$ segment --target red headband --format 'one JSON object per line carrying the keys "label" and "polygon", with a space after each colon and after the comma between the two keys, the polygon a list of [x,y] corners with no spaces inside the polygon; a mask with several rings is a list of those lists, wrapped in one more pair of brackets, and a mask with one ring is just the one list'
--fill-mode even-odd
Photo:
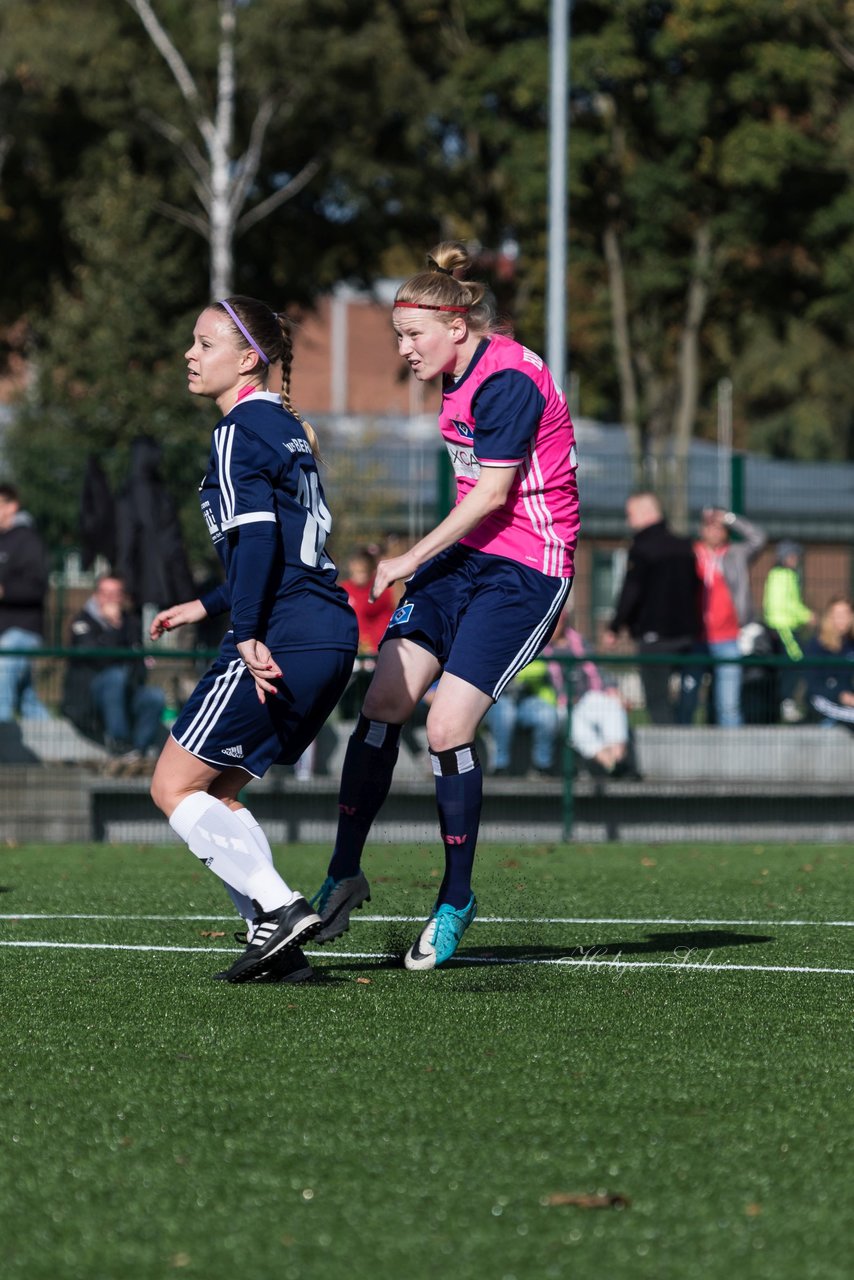
{"label": "red headband", "polygon": [[468,306],[458,306],[444,305],[424,304],[415,302],[395,301],[393,307],[404,307],[449,312],[465,313],[471,308]]}

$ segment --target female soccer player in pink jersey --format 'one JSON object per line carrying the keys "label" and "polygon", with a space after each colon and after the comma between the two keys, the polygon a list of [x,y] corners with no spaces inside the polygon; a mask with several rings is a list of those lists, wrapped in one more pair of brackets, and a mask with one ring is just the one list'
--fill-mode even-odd
{"label": "female soccer player in pink jersey", "polygon": [[431,915],[403,960],[409,970],[431,969],[450,959],[477,910],[471,879],[482,801],[482,773],[474,740],[479,723],[510,681],[547,644],[570,592],[579,522],[574,435],[564,396],[540,357],[498,330],[494,301],[484,285],[464,279],[471,260],[463,244],[446,241],[428,255],[428,267],[399,288],[392,313],[400,354],[421,382],[441,375],[443,394],[439,425],[457,477],[457,501],[449,516],[405,553],[379,563],[372,590],[375,596],[400,579],[407,589],[384,634],[376,670],[346,754],[340,789],[338,833],[326,880],[314,901],[323,923],[316,941],[328,941],[348,930],[350,912],[369,899],[369,885],[359,863],[368,832],[389,790],[401,728],[426,690],[438,680],[427,719],[427,735],[435,781],[440,830],[445,848],[445,874]]}

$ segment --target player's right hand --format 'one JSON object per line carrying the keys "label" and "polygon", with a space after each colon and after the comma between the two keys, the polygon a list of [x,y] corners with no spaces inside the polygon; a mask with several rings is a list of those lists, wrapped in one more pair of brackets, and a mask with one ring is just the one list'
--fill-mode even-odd
{"label": "player's right hand", "polygon": [[201,621],[207,616],[207,612],[199,599],[172,606],[159,612],[152,621],[149,631],[150,639],[157,640],[166,631],[173,630],[180,626]]}

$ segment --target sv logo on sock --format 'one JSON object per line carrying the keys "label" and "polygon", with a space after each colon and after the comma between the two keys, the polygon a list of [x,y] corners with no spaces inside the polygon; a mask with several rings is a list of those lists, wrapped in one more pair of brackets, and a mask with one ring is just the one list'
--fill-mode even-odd
{"label": "sv logo on sock", "polygon": [[467,835],[463,834],[464,835],[444,835],[443,838],[445,843],[449,845],[461,845],[467,843]]}

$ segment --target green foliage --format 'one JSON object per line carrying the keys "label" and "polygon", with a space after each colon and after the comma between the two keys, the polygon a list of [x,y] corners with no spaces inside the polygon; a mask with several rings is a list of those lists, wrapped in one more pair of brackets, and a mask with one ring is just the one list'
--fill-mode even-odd
{"label": "green foliage", "polygon": [[[88,453],[97,455],[117,491],[126,478],[130,442],[141,433],[152,435],[163,443],[166,479],[185,500],[204,465],[210,416],[199,414],[186,399],[181,355],[192,327],[187,305],[202,292],[198,281],[188,293],[179,233],[153,211],[154,191],[151,182],[133,175],[124,157],[121,136],[115,136],[113,148],[93,155],[65,208],[67,234],[80,256],[69,285],[56,283],[45,319],[36,324],[35,379],[6,442],[13,470],[25,488],[26,502],[53,547],[75,543],[81,483]],[[187,531],[200,524],[196,510]]]}
{"label": "green foliage", "polygon": [[[615,421],[622,412],[612,309],[614,295],[602,244],[606,227],[617,237],[624,271],[632,365],[639,387],[643,425],[666,435],[679,391],[679,366],[698,227],[711,233],[708,293],[700,323],[698,424],[705,429],[720,375],[734,379],[737,443],[792,456],[851,456],[854,391],[845,372],[854,316],[854,6],[847,0],[574,0],[570,164],[570,347],[584,412]],[[309,161],[321,166],[307,188],[237,237],[236,287],[282,306],[309,305],[339,279],[365,283],[387,270],[408,271],[439,236],[459,235],[483,246],[482,265],[522,340],[543,349],[546,263],[549,0],[254,0],[237,5],[235,158],[245,147],[260,105],[269,99],[273,113],[247,210],[270,198]],[[75,486],[87,449],[101,450],[114,475],[122,475],[128,439],[142,428],[163,439],[176,492],[196,473],[209,419],[183,400],[180,356],[192,316],[207,294],[208,246],[201,236],[168,220],[164,207],[199,213],[196,179],[175,140],[205,148],[186,101],[127,0],[8,0],[0,11],[0,251],[5,271],[0,323],[25,318],[32,326],[36,375],[10,453],[54,539],[74,541]],[[218,0],[153,0],[154,10],[185,59],[206,112],[215,110]],[[491,264],[506,237],[520,245],[514,273],[495,276]]]}

